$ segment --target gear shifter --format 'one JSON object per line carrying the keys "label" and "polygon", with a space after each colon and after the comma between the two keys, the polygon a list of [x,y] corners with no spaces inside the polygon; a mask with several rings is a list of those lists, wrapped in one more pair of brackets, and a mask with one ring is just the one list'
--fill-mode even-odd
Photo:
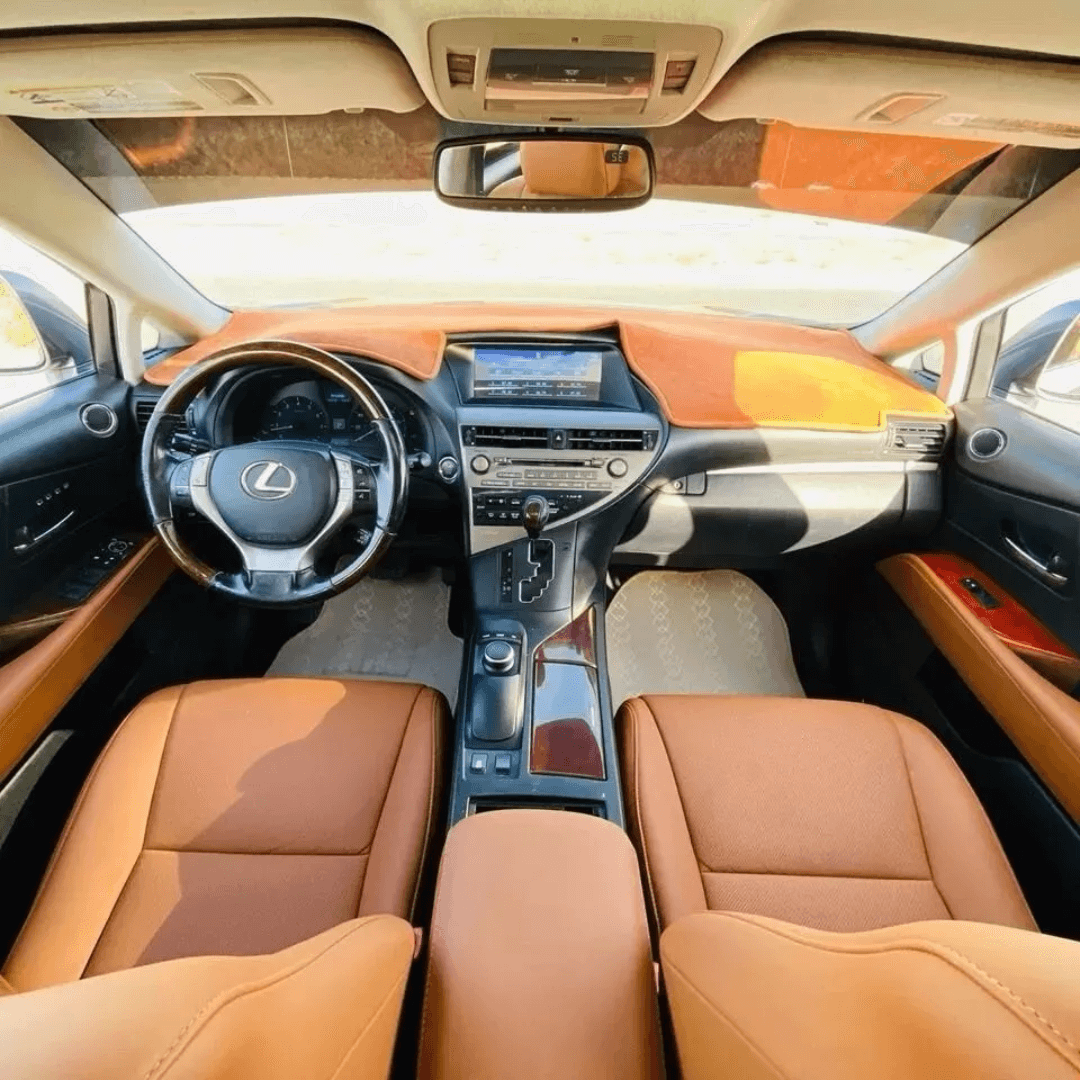
{"label": "gear shifter", "polygon": [[550,515],[550,506],[548,502],[543,496],[533,494],[524,499],[521,505],[521,518],[522,524],[530,538],[535,540],[548,522]]}

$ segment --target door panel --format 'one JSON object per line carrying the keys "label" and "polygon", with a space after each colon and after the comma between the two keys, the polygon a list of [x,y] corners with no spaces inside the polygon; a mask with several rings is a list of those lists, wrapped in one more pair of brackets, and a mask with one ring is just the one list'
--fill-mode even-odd
{"label": "door panel", "polygon": [[[1007,403],[991,399],[957,405],[956,459],[946,481],[946,529],[942,545],[971,559],[1072,648],[1080,653],[1080,487],[1080,436]],[[987,461],[971,454],[969,442],[974,432],[990,427],[1005,434],[1005,449]]]}
{"label": "door panel", "polygon": [[[69,381],[0,409],[0,626],[63,611],[84,599],[97,583],[88,576],[80,588],[71,573],[117,531],[128,531],[137,520],[136,434],[127,403],[130,387],[120,379],[96,373]],[[107,404],[116,416],[116,430],[107,435],[94,435],[80,420],[80,410],[89,403]]]}

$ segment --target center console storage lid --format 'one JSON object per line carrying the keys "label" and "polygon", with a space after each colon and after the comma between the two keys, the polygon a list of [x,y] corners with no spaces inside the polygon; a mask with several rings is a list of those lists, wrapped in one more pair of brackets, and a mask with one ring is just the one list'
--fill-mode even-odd
{"label": "center console storage lid", "polygon": [[440,868],[432,923],[418,1076],[420,1080],[602,1076],[611,1080],[652,1080],[663,1076],[657,1001],[643,895],[635,852],[625,833],[612,823],[583,814],[541,809],[514,809],[481,813],[462,821],[449,832]]}

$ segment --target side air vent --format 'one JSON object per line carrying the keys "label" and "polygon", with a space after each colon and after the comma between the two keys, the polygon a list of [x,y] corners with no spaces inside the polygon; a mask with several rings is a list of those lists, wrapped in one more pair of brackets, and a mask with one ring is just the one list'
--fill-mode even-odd
{"label": "side air vent", "polygon": [[[145,432],[158,400],[154,399],[139,398],[135,400],[134,409],[136,423],[140,433]],[[188,426],[185,422],[178,425],[176,433],[183,434],[188,432]]]}
{"label": "side air vent", "polygon": [[550,444],[550,433],[547,428],[537,427],[487,426],[478,425],[462,428],[463,445],[480,448],[503,448],[512,449],[535,448],[547,448]]}
{"label": "side air vent", "polygon": [[156,405],[156,400],[138,399],[135,403],[135,417],[138,428],[140,432],[145,432],[152,414]]}
{"label": "side air vent", "polygon": [[568,449],[575,450],[602,451],[637,451],[655,449],[657,433],[650,430],[572,429],[568,431]]}
{"label": "side air vent", "polygon": [[947,428],[945,424],[913,421],[893,421],[889,423],[887,449],[891,453],[903,454],[926,459],[938,460],[943,456],[947,435]]}

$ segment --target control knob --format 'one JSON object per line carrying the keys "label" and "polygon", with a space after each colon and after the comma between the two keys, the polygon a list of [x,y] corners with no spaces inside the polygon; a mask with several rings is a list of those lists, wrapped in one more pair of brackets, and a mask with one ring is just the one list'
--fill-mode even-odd
{"label": "control knob", "polygon": [[457,479],[459,472],[459,466],[457,460],[449,454],[440,459],[437,466],[440,477],[447,482],[451,482]]}
{"label": "control knob", "polygon": [[617,479],[627,476],[629,466],[623,458],[615,458],[608,462],[607,468],[608,474]]}
{"label": "control knob", "polygon": [[512,644],[503,640],[492,640],[485,645],[482,652],[482,663],[486,672],[493,675],[506,674],[512,670],[516,662],[516,653]]}
{"label": "control knob", "polygon": [[470,466],[473,472],[477,474],[484,474],[488,472],[491,466],[491,461],[486,455],[478,454],[471,459]]}

